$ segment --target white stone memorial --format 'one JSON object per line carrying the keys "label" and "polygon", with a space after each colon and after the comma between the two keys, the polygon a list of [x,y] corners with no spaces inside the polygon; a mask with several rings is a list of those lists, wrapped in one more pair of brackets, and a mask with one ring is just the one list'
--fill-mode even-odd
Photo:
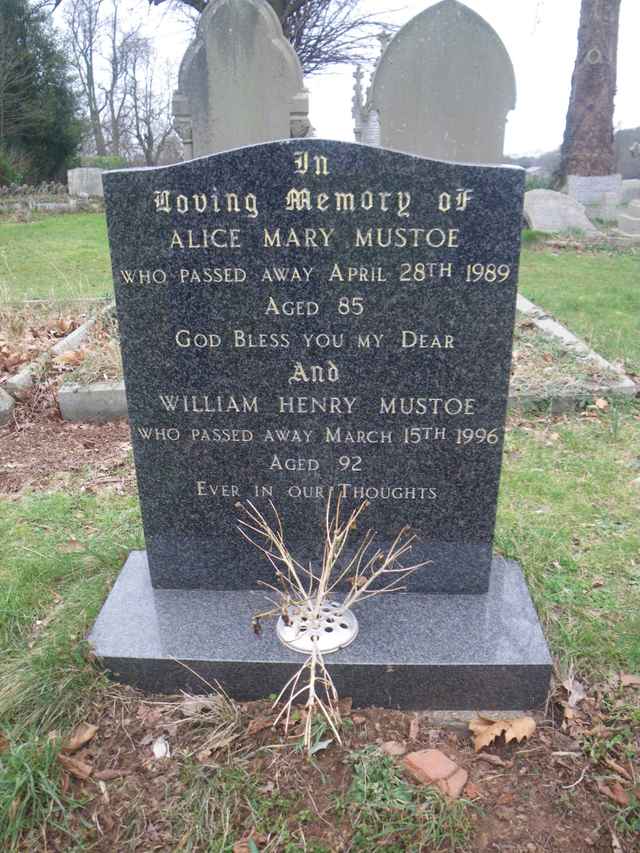
{"label": "white stone memorial", "polygon": [[200,18],[196,37],[185,53],[179,72],[179,85],[173,99],[173,111],[176,129],[183,141],[185,160],[252,144],[309,135],[308,94],[303,84],[303,74],[297,55],[283,34],[279,19],[266,0],[211,0]]}

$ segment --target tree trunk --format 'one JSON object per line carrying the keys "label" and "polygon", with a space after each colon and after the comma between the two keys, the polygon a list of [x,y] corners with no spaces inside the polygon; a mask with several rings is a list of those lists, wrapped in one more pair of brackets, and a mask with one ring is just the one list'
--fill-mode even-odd
{"label": "tree trunk", "polygon": [[621,0],[582,0],[578,38],[578,50],[572,78],[571,92],[561,153],[561,160],[555,179],[556,185],[562,185],[568,175],[599,176],[613,174],[615,167],[613,128],[614,99],[616,88],[616,65],[620,6]]}

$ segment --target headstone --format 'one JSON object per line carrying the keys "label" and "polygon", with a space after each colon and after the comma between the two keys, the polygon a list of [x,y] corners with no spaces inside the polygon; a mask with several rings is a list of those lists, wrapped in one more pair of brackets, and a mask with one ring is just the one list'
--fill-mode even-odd
{"label": "headstone", "polygon": [[635,199],[640,198],[640,179],[629,179],[622,182],[622,197],[621,202],[623,205],[627,204]]}
{"label": "headstone", "polygon": [[410,559],[433,562],[412,577],[406,594],[372,599],[357,613],[362,626],[358,641],[332,656],[339,686],[358,702],[428,707],[529,707],[544,699],[549,677],[549,656],[518,566],[491,558],[511,358],[524,178],[521,168],[450,164],[347,143],[303,140],[267,144],[164,168],[110,172],[105,179],[107,215],[129,412],[147,552],[131,556],[94,629],[95,653],[127,680],[157,689],[198,688],[197,682],[173,660],[186,660],[207,678],[218,678],[233,695],[257,697],[278,689],[300,660],[268,631],[258,640],[250,630],[251,615],[265,606],[259,584],[274,580],[269,563],[236,532],[237,501],[251,500],[266,509],[271,500],[284,520],[285,537],[300,561],[318,561],[322,547],[325,504],[332,489],[350,507],[369,501],[364,527],[376,529],[381,548],[407,523],[418,537]]}
{"label": "headstone", "polygon": [[630,203],[624,213],[620,213],[618,217],[618,228],[624,236],[636,237],[640,236],[640,199],[633,199]]}
{"label": "headstone", "polygon": [[515,107],[516,90],[513,68],[507,52],[499,37],[486,21],[458,0],[444,0],[423,11],[402,27],[387,46],[375,70],[367,101],[356,120],[364,139],[371,136],[370,123],[379,124],[379,144],[384,147],[428,157],[474,163],[502,163],[507,113]]}
{"label": "headstone", "polygon": [[586,216],[584,205],[564,194],[550,190],[538,189],[526,192],[524,202],[524,217],[529,227],[538,231],[550,233],[560,233],[572,231],[579,231],[589,234],[598,233],[596,228]]}
{"label": "headstone", "polygon": [[68,191],[70,196],[75,197],[103,197],[103,192],[102,176],[104,170],[93,167],[80,167],[67,171]]}
{"label": "headstone", "polygon": [[640,156],[633,154],[635,145],[640,149],[640,127],[617,130],[614,136],[614,140],[616,161],[616,172],[621,174],[623,180],[634,179],[640,179]]}
{"label": "headstone", "polygon": [[567,194],[582,205],[603,205],[606,193],[615,200],[618,205],[622,200],[622,178],[620,174],[600,176],[591,176],[571,175],[567,176]]}
{"label": "headstone", "polygon": [[295,51],[283,35],[279,20],[267,0],[210,0],[199,21],[196,38],[187,50],[180,67],[178,91],[174,94],[173,109],[176,130],[183,139],[185,159],[272,140],[306,136],[310,129],[308,118],[308,94],[303,84],[302,70]]}

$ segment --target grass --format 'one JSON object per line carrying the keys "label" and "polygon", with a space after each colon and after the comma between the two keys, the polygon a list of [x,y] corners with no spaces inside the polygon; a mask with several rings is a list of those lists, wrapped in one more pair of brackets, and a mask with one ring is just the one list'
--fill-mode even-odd
{"label": "grass", "polygon": [[470,834],[471,826],[468,815],[469,804],[463,800],[448,803],[432,786],[418,787],[408,783],[401,774],[396,763],[374,747],[367,747],[349,756],[354,770],[350,788],[337,802],[337,814],[348,820],[352,829],[351,849],[355,851],[371,851],[380,846],[389,851],[422,850],[440,849],[444,843],[447,850],[454,851],[463,848]]}
{"label": "grass", "polygon": [[611,408],[605,417],[568,418],[556,423],[550,420],[524,422],[510,430],[507,437],[499,503],[496,542],[499,551],[521,562],[556,656],[576,662],[582,672],[591,678],[617,668],[632,671],[640,670],[640,455],[640,416],[634,404],[621,404]]}
{"label": "grass", "polygon": [[59,300],[109,296],[113,293],[105,220],[103,213],[81,213],[42,217],[28,223],[0,221],[0,292],[4,298],[12,301],[27,299],[54,299]]}
{"label": "grass", "polygon": [[59,493],[25,496],[18,502],[4,501],[0,515],[0,538],[3,543],[3,558],[0,564],[0,639],[3,655],[0,671],[0,719],[15,733],[31,728],[47,731],[55,727],[72,725],[82,713],[81,698],[90,692],[98,673],[87,658],[84,637],[99,609],[129,549],[142,546],[137,500],[110,495],[98,496]]}
{"label": "grass", "polygon": [[623,361],[628,371],[640,374],[640,252],[596,251],[575,252],[570,250],[554,251],[543,249],[524,249],[521,259],[519,288],[524,295],[553,315],[577,335],[585,340],[599,353],[611,361]]}
{"label": "grass", "polygon": [[31,834],[31,849],[35,849],[38,828],[44,825],[54,826],[66,834],[69,814],[79,804],[64,792],[62,785],[62,770],[58,760],[58,744],[55,739],[37,736],[22,742],[9,742],[6,749],[0,757],[0,842],[5,850],[14,850]]}

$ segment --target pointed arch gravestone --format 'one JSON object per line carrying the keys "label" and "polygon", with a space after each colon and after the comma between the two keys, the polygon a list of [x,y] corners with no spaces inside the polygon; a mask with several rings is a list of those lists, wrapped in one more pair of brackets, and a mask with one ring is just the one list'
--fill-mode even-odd
{"label": "pointed arch gravestone", "polygon": [[363,112],[357,119],[364,128],[362,139],[366,138],[369,125],[379,124],[378,143],[382,147],[426,157],[472,163],[502,163],[507,113],[515,107],[516,95],[515,77],[511,60],[499,36],[485,20],[458,0],[444,0],[417,15],[400,29],[385,49],[376,68]]}
{"label": "pointed arch gravestone", "polygon": [[277,16],[266,0],[211,0],[200,18],[196,37],[184,55],[179,72],[179,84],[173,98],[173,111],[176,129],[183,141],[185,159],[267,141],[306,136],[310,127],[308,117],[308,91],[304,88],[302,68],[295,52],[284,36]]}

